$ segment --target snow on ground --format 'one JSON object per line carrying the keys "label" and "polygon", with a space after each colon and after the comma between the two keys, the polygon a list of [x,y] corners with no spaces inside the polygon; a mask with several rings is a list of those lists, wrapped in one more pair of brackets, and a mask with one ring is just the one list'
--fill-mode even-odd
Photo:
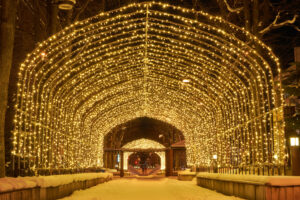
{"label": "snow on ground", "polygon": [[181,181],[174,179],[167,178],[157,179],[126,178],[121,178],[115,180],[104,183],[85,190],[76,191],[70,196],[63,199],[64,200],[130,200],[141,200],[139,199],[148,200],[237,200],[241,198],[230,196],[226,196],[220,193],[200,187],[196,185],[196,179],[193,179],[193,181]]}

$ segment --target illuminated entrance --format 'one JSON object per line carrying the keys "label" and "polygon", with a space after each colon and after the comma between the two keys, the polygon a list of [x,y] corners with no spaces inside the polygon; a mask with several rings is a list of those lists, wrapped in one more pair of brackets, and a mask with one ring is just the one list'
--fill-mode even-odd
{"label": "illuminated entrance", "polygon": [[[125,159],[124,168],[124,170],[127,170],[130,174],[139,175],[156,175],[157,173],[162,174],[161,171],[161,165],[160,160],[161,162],[161,157],[157,154],[152,152],[148,152],[140,151],[141,152],[131,153],[127,159],[127,164]],[[129,167],[125,168],[125,162],[127,165],[128,162],[128,166]]]}
{"label": "illuminated entrance", "polygon": [[75,169],[104,166],[104,138],[114,127],[137,118],[147,117],[171,124],[183,133],[185,141],[187,165],[207,169],[214,163],[219,172],[228,173],[273,174],[274,170],[282,171],[286,159],[282,113],[283,100],[280,79],[273,79],[277,74],[280,78],[279,62],[270,49],[254,36],[242,29],[222,19],[205,13],[161,3],[146,2],[148,3],[131,4],[125,7],[105,13],[74,24],[44,41],[29,55],[21,66],[18,78],[18,93],[16,98],[13,139],[13,160],[17,168],[35,171],[55,169]]}
{"label": "illuminated entrance", "polygon": [[[117,126],[110,131],[104,138],[104,168],[117,168],[120,173],[127,175],[142,175],[142,166],[150,169],[146,173],[165,174],[169,176],[186,167],[186,151],[184,143],[184,137],[181,131],[170,124],[151,118],[142,117],[144,118],[138,118]],[[131,167],[129,164],[132,160]],[[133,161],[139,161],[136,163]]]}
{"label": "illuminated entrance", "polygon": [[[142,169],[143,172],[137,174],[141,174],[145,175],[155,170],[165,170],[166,166],[165,160],[166,160],[165,156],[165,152],[166,148],[162,145],[157,142],[151,140],[145,139],[140,139],[134,141],[127,144],[122,147],[124,158],[124,163],[123,168],[124,170],[128,170],[134,172],[134,169]],[[152,170],[147,172],[147,168],[152,169]],[[144,173],[144,169],[146,169],[146,173]]]}

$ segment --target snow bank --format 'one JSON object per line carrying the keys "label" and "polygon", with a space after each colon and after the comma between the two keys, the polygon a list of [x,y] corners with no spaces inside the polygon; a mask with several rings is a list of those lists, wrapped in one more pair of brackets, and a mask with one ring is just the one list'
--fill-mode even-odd
{"label": "snow bank", "polygon": [[10,177],[0,178],[0,192],[7,192],[7,191],[23,189],[29,188],[40,187],[44,188],[49,187],[54,187],[67,184],[78,181],[82,181],[94,179],[99,178],[112,178],[112,174],[110,173],[84,173],[80,174],[76,174],[58,175],[47,176],[27,177],[22,177],[14,178]]}
{"label": "snow bank", "polygon": [[227,174],[207,173],[198,173],[197,177],[209,178],[214,179],[231,181],[240,182],[249,182],[261,184],[265,185],[278,186],[300,186],[300,176],[266,176],[246,175],[239,175]]}
{"label": "snow bank", "polygon": [[37,186],[44,188],[49,187],[56,187],[56,186],[68,184],[77,181],[82,181],[94,179],[99,178],[111,178],[113,174],[109,173],[83,173],[81,174],[76,174],[58,175],[48,176],[28,177],[23,177],[26,178],[26,179],[34,182],[38,185]]}
{"label": "snow bank", "polygon": [[196,172],[186,171],[179,171],[178,174],[181,175],[196,175]]}
{"label": "snow bank", "polygon": [[37,184],[35,182],[25,179],[21,177],[16,178],[10,177],[6,177],[4,178],[0,178],[0,192],[5,192],[15,190],[25,189],[29,188],[33,188],[37,186]]}
{"label": "snow bank", "polygon": [[116,170],[118,169],[114,169],[106,168],[105,171],[111,173],[119,172]]}

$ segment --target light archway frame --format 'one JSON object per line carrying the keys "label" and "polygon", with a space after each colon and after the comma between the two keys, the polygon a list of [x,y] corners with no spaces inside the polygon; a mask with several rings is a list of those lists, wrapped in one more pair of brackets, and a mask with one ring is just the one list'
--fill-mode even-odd
{"label": "light archway frame", "polygon": [[18,166],[32,169],[79,168],[102,166],[103,146],[104,135],[117,125],[138,117],[149,117],[170,123],[182,131],[185,137],[188,165],[209,167],[212,162],[212,155],[217,155],[217,162],[220,169],[246,171],[250,169],[261,169],[284,166],[285,148],[283,114],[283,105],[280,78],[275,81],[274,76],[280,77],[279,62],[268,46],[246,31],[218,17],[206,13],[156,2],[133,4],[75,23],[44,41],[29,55],[21,66],[18,76],[18,90],[15,108],[16,112],[14,120],[13,149],[14,160],[23,164]]}
{"label": "light archway frame", "polygon": [[150,149],[160,157],[160,163],[161,163],[160,167],[161,170],[165,170],[166,168],[166,159],[165,150],[161,150],[166,148],[165,147],[165,146],[153,140],[142,138],[143,139],[138,139],[128,143],[123,146],[122,149],[126,149],[125,150],[123,154],[123,161],[124,159],[123,168],[124,170],[128,170],[128,159],[130,155],[136,151],[136,152],[144,150],[150,150]]}

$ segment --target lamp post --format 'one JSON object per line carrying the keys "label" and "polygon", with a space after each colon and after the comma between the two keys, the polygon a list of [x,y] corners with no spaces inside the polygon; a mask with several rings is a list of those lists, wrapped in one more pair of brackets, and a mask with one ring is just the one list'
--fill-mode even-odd
{"label": "lamp post", "polygon": [[218,172],[217,163],[217,156],[215,153],[212,157],[213,161],[212,159],[212,163],[213,173],[217,173]]}
{"label": "lamp post", "polygon": [[292,175],[300,175],[300,156],[299,141],[299,137],[295,136],[291,136],[293,137],[290,137],[290,151],[291,161]]}
{"label": "lamp post", "polygon": [[290,145],[291,147],[295,147],[299,146],[299,137],[290,137]]}

